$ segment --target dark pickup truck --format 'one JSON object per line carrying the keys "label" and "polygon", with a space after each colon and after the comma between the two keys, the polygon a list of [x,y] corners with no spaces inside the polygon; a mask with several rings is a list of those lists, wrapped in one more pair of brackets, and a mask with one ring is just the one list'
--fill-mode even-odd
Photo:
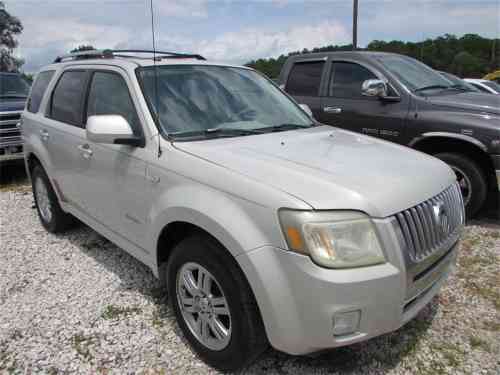
{"label": "dark pickup truck", "polygon": [[[472,217],[487,203],[498,200],[500,185],[500,97],[474,92],[463,85],[458,85],[424,64],[410,57],[388,53],[354,51],[306,54],[292,56],[286,61],[279,78],[279,85],[300,104],[306,104],[311,110],[315,119],[319,122],[385,139],[402,144],[432,155],[446,162],[455,172],[461,188],[468,217]],[[415,171],[416,180],[425,171]],[[388,186],[387,189],[397,189],[397,186]]]}
{"label": "dark pickup truck", "polygon": [[30,88],[29,84],[24,80],[20,74],[16,73],[12,73],[0,72],[0,162],[10,161],[23,159],[23,145],[20,128],[17,126],[20,122],[22,112],[23,112]]}

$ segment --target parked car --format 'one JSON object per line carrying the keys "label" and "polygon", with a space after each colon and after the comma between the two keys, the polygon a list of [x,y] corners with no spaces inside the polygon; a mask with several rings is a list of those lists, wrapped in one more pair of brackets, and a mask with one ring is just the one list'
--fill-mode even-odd
{"label": "parked car", "polygon": [[438,71],[441,75],[447,79],[457,88],[463,88],[472,92],[483,92],[477,88],[473,85],[460,78],[459,77],[447,72],[442,71]]}
{"label": "parked car", "polygon": [[484,76],[483,79],[487,80],[494,81],[500,84],[500,70],[496,70],[496,71],[490,73]]}
{"label": "parked car", "polygon": [[[434,156],[446,162],[454,171],[461,188],[468,217],[474,216],[484,205],[489,193],[494,200],[500,189],[500,109],[498,97],[471,92],[468,88],[455,85],[434,70],[414,59],[399,54],[353,51],[306,54],[289,57],[280,74],[280,86],[300,103],[308,105],[319,122],[381,138],[407,146]],[[414,169],[415,177],[425,172]]]}
{"label": "parked car", "polygon": [[23,148],[20,130],[18,127],[23,109],[29,92],[29,84],[24,80],[20,74],[16,73],[12,73],[0,72],[0,162],[19,160],[23,160]]}
{"label": "parked car", "polygon": [[437,294],[453,266],[464,221],[463,203],[454,173],[444,162],[419,152],[369,137],[318,124],[272,82],[250,68],[208,63],[201,56],[155,52],[155,60],[149,54],[108,50],[69,55],[42,69],[34,83],[39,99],[24,112],[25,159],[41,224],[50,232],[63,231],[75,216],[146,264],[166,284],[171,307],[187,340],[205,361],[220,369],[233,370],[248,364],[270,345],[290,354],[304,354],[354,343],[397,329],[414,317]]}
{"label": "parked car", "polygon": [[[474,79],[466,78],[468,79],[464,79],[464,80],[472,85],[482,92],[484,93],[498,95],[500,94],[500,84],[496,83],[497,82],[481,79]],[[498,103],[498,98],[497,100],[497,105]]]}

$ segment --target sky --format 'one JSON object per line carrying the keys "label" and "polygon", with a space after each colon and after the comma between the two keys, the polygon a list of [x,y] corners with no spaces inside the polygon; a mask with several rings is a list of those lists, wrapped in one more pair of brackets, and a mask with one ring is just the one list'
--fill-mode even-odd
{"label": "sky", "polygon": [[[257,58],[275,57],[293,51],[333,44],[349,44],[352,39],[352,0],[152,0],[157,50],[198,53],[211,60],[230,63],[241,64]],[[58,55],[63,54],[80,44],[90,44],[98,48],[152,48],[152,34],[150,0],[4,0],[7,11],[21,20],[25,29],[19,38],[19,46],[15,53],[25,59],[24,72],[35,72],[42,66],[48,64]],[[374,39],[389,40],[419,41],[448,33],[460,36],[466,33],[476,33],[486,37],[500,37],[500,0],[359,0],[359,21],[358,38],[360,46],[365,46]]]}

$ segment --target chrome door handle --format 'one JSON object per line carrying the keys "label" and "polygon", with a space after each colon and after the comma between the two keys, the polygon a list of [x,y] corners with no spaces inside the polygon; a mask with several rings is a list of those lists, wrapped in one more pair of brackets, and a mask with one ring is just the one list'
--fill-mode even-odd
{"label": "chrome door handle", "polygon": [[79,145],[78,148],[80,151],[83,158],[88,159],[92,156],[93,152],[89,145],[87,144],[82,144],[84,145]]}
{"label": "chrome door handle", "polygon": [[323,110],[325,113],[340,114],[342,112],[342,108],[336,107],[332,107],[326,106],[328,107],[324,107]]}
{"label": "chrome door handle", "polygon": [[44,130],[40,130],[40,136],[43,141],[47,141],[49,139],[49,135],[48,131]]}

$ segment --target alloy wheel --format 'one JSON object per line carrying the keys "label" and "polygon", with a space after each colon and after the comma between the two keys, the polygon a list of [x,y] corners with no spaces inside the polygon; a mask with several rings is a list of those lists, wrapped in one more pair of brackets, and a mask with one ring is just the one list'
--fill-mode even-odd
{"label": "alloy wheel", "polygon": [[232,329],[231,316],[227,300],[218,282],[212,274],[205,268],[199,264],[194,262],[190,262],[183,265],[180,269],[177,275],[177,302],[184,320],[189,329],[199,342],[211,350],[220,351],[227,347],[230,341]]}

